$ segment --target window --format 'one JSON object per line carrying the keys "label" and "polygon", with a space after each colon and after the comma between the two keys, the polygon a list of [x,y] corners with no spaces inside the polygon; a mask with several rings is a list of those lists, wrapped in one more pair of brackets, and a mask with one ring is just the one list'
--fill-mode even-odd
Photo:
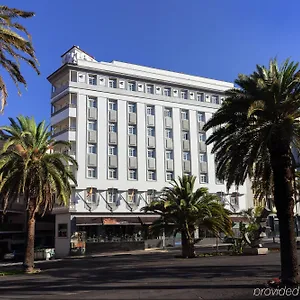
{"label": "window", "polygon": [[185,140],[189,140],[189,133],[185,131],[182,133],[182,139]]}
{"label": "window", "polygon": [[115,203],[117,199],[118,191],[117,189],[108,189],[107,192],[107,202],[110,203]]}
{"label": "window", "polygon": [[117,101],[111,100],[109,100],[108,106],[109,110],[117,110]]}
{"label": "window", "polygon": [[147,193],[147,203],[151,203],[154,199],[155,201],[156,195],[156,190],[148,190]]}
{"label": "window", "polygon": [[87,188],[86,193],[86,202],[91,203],[96,203],[97,197],[96,189],[92,188]]}
{"label": "window", "polygon": [[135,113],[136,111],[136,104],[134,103],[129,103],[128,106],[128,112],[131,113]]}
{"label": "window", "polygon": [[115,146],[109,146],[108,150],[108,154],[111,155],[117,155],[117,147]]}
{"label": "window", "polygon": [[135,135],[136,135],[136,126],[128,126],[128,134]]}
{"label": "window", "polygon": [[117,179],[117,169],[108,169],[108,178],[111,179]]}
{"label": "window", "polygon": [[152,94],[154,93],[154,86],[150,84],[147,84],[146,91],[147,89],[147,93]]}
{"label": "window", "polygon": [[166,159],[168,160],[172,160],[173,158],[173,151],[169,151],[171,150],[167,151],[166,152]]}
{"label": "window", "polygon": [[148,126],[147,131],[148,136],[155,136],[155,128],[153,127],[149,127]]}
{"label": "window", "polygon": [[71,82],[77,82],[77,71],[71,71]]}
{"label": "window", "polygon": [[199,133],[199,142],[205,142],[206,141],[206,137],[205,133]]}
{"label": "window", "polygon": [[205,113],[203,112],[198,112],[198,122],[205,122]]}
{"label": "window", "polygon": [[147,106],[147,115],[154,115],[155,113],[155,111],[154,106]]}
{"label": "window", "polygon": [[150,158],[155,158],[155,150],[153,149],[148,149],[147,152],[147,157]]}
{"label": "window", "polygon": [[190,153],[188,152],[183,152],[183,160],[188,161],[190,160]]}
{"label": "window", "polygon": [[117,80],[112,78],[110,78],[109,81],[109,87],[112,88],[116,88],[117,86]]}
{"label": "window", "polygon": [[96,85],[97,83],[97,77],[98,76],[94,75],[89,74],[88,77],[88,83],[91,85]]}
{"label": "window", "polygon": [[165,132],[166,138],[172,138],[172,130],[170,129],[166,129]]}
{"label": "window", "polygon": [[136,91],[136,83],[134,82],[128,82],[128,89],[131,91]]}
{"label": "window", "polygon": [[208,178],[206,173],[201,173],[200,176],[200,183],[208,183]]}
{"label": "window", "polygon": [[71,106],[76,107],[77,101],[77,93],[70,93],[70,102]]}
{"label": "window", "polygon": [[216,177],[216,184],[224,184],[224,180],[221,180]]}
{"label": "window", "polygon": [[215,104],[219,104],[219,97],[215,95],[212,95],[211,98],[211,102]]}
{"label": "window", "polygon": [[166,179],[167,181],[171,181],[172,180],[174,176],[173,172],[166,172]]}
{"label": "window", "polygon": [[91,154],[96,154],[97,152],[97,145],[95,144],[88,144],[88,153]]}
{"label": "window", "polygon": [[148,171],[148,172],[147,176],[148,180],[156,180],[156,175],[155,171]]}
{"label": "window", "polygon": [[188,98],[188,95],[187,90],[181,90],[181,95],[180,93],[181,97],[181,98],[186,99]]}
{"label": "window", "polygon": [[165,108],[164,111],[164,116],[167,117],[172,117],[172,109],[170,108]]}
{"label": "window", "polygon": [[138,179],[137,178],[137,171],[135,170],[129,170],[129,179],[134,180]]}
{"label": "window", "polygon": [[204,102],[204,94],[202,93],[197,93],[197,101],[202,102]]}
{"label": "window", "polygon": [[112,132],[117,132],[117,124],[115,123],[109,123],[109,127],[108,125],[109,129],[110,134]]}
{"label": "window", "polygon": [[68,236],[68,224],[66,223],[62,223],[64,224],[58,224],[58,237],[63,238],[67,238]]}
{"label": "window", "polygon": [[134,203],[136,199],[137,193],[138,192],[134,189],[130,189],[129,191],[128,189],[127,195],[127,199],[128,203]]}
{"label": "window", "polygon": [[199,160],[202,164],[202,162],[207,162],[207,158],[206,153],[200,153],[199,156]]}
{"label": "window", "polygon": [[96,168],[88,168],[87,171],[87,177],[90,178],[96,178],[97,177],[96,174],[96,170],[97,172]]}
{"label": "window", "polygon": [[171,95],[171,88],[164,88],[163,92],[164,96],[166,96],[170,97]]}
{"label": "window", "polygon": [[129,147],[128,152],[128,156],[131,157],[136,157],[137,155],[137,149],[134,147]]}
{"label": "window", "polygon": [[239,206],[239,202],[238,193],[232,193],[230,196],[230,203],[235,206]]}
{"label": "window", "polygon": [[97,130],[97,122],[95,121],[88,121],[88,130]]}
{"label": "window", "polygon": [[96,97],[92,97],[88,96],[88,107],[90,108],[94,107],[92,108],[96,108],[97,106],[97,99]]}
{"label": "window", "polygon": [[182,120],[188,120],[188,111],[184,110],[181,111],[181,116]]}

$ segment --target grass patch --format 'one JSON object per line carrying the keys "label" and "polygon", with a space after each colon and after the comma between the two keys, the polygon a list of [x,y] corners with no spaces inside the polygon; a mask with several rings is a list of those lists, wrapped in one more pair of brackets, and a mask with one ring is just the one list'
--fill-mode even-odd
{"label": "grass patch", "polygon": [[21,269],[11,269],[13,270],[1,271],[0,272],[0,277],[4,276],[8,276],[24,274],[36,274],[41,273],[41,270],[39,269],[34,269],[30,272],[26,272],[25,270]]}
{"label": "grass patch", "polygon": [[0,271],[0,276],[8,276],[15,275],[24,274],[24,271],[22,270],[11,270],[7,271]]}

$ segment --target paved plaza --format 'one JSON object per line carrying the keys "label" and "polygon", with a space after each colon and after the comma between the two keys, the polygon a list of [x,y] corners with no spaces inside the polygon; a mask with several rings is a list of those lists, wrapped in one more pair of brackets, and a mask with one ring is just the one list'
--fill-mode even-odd
{"label": "paved plaza", "polygon": [[[264,288],[264,283],[268,280],[279,275],[280,271],[280,264],[279,253],[271,253],[265,256],[225,256],[190,259],[180,259],[174,257],[174,252],[159,252],[155,253],[140,252],[118,255],[79,259],[69,259],[43,263],[36,265],[43,270],[40,274],[7,276],[0,278],[0,299],[96,299],[239,299],[261,299],[253,294],[254,288]],[[263,299],[276,299],[273,297],[263,297]],[[277,299],[285,299],[283,296]]]}

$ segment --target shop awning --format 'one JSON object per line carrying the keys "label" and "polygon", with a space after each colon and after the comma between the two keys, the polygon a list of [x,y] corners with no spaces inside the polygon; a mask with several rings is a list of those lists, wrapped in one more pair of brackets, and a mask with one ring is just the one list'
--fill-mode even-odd
{"label": "shop awning", "polygon": [[133,225],[150,224],[158,218],[157,216],[150,217],[146,216],[139,217],[135,216],[121,217],[115,216],[117,217],[76,217],[76,225],[82,226],[95,225]]}

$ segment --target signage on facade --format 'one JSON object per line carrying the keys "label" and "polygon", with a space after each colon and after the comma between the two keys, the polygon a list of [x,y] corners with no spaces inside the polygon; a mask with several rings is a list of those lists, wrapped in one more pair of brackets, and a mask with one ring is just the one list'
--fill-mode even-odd
{"label": "signage on facade", "polygon": [[103,218],[103,224],[106,225],[110,225],[121,224],[114,218]]}

